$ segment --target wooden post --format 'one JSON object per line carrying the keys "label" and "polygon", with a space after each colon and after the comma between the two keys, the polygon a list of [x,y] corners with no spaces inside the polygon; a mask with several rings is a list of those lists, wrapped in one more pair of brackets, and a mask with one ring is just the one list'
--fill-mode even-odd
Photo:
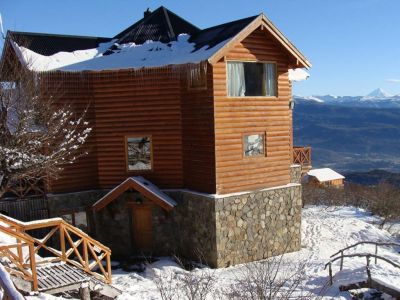
{"label": "wooden post", "polygon": [[61,254],[61,258],[65,263],[66,259],[66,255],[65,238],[64,226],[61,222],[59,226],[60,236],[60,242]]}
{"label": "wooden post", "polygon": [[36,267],[35,254],[34,248],[34,244],[33,243],[29,243],[29,250],[30,264],[32,277],[33,283],[32,281],[34,291],[38,291],[38,284]]}
{"label": "wooden post", "polygon": [[366,266],[367,273],[367,277],[368,287],[371,288],[372,286],[372,281],[370,267],[369,268],[370,264],[370,256],[368,255],[366,256],[367,262],[367,268]]}
{"label": "wooden post", "polygon": [[[18,258],[20,263],[23,264],[24,264],[24,261],[22,248],[22,244],[20,239],[17,239],[17,245],[18,243],[17,250]],[[21,229],[18,227],[16,227],[16,231],[17,233],[21,233]]]}
{"label": "wooden post", "polygon": [[89,283],[87,282],[83,282],[79,289],[80,299],[83,300],[89,300],[91,299],[90,294]]}
{"label": "wooden post", "polygon": [[343,267],[343,259],[344,261],[343,254],[343,250],[340,251],[341,255],[340,266],[340,271],[342,271]]}
{"label": "wooden post", "polygon": [[111,273],[112,275],[111,264],[111,256],[109,252],[108,252],[106,256],[107,269],[108,283],[111,284],[112,284],[112,278]]}
{"label": "wooden post", "polygon": [[84,237],[83,240],[83,258],[85,263],[85,267],[84,265],[86,271],[90,271],[89,266],[88,247],[87,249],[88,245],[86,244],[88,243],[86,239]]}
{"label": "wooden post", "polygon": [[329,265],[329,272],[330,284],[332,287],[333,283],[332,268],[331,263],[330,262]]}

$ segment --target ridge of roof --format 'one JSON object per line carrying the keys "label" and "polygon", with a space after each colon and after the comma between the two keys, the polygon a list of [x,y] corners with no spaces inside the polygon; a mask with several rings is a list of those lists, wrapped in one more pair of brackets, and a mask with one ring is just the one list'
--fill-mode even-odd
{"label": "ridge of roof", "polygon": [[172,12],[163,6],[161,6],[121,32],[114,36],[118,44],[133,42],[136,44],[141,44],[149,40],[167,42],[169,42],[176,39],[178,34],[185,33],[191,34],[196,33],[201,30],[200,29],[186,20]]}
{"label": "ridge of roof", "polygon": [[13,35],[15,34],[18,35],[24,35],[39,36],[54,37],[73,38],[92,39],[108,39],[112,40],[113,39],[108,37],[90,36],[79,35],[63,34],[46,33],[36,32],[32,32],[16,31],[8,30],[9,33]]}
{"label": "ridge of roof", "polygon": [[7,33],[6,40],[16,42],[20,46],[27,48],[41,55],[49,56],[59,52],[72,52],[78,50],[83,50],[97,48],[102,43],[110,42],[112,38],[89,36],[66,35],[31,32],[9,31]]}

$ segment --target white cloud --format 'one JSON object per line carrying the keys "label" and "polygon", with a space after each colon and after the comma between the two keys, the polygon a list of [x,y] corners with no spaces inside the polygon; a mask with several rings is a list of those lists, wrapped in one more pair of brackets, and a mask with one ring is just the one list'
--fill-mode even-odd
{"label": "white cloud", "polygon": [[391,79],[387,79],[384,81],[391,83],[400,83],[400,79],[396,79],[392,78]]}

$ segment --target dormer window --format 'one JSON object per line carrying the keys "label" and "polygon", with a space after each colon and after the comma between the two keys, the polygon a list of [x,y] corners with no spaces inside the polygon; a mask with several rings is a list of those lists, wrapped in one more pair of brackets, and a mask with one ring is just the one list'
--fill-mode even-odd
{"label": "dormer window", "polygon": [[227,62],[227,69],[228,95],[230,97],[277,97],[277,88],[276,63],[244,62]]}

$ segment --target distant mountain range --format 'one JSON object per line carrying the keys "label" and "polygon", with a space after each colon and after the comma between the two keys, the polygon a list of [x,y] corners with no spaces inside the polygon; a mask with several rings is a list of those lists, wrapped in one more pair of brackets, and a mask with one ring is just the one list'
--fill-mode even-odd
{"label": "distant mountain range", "polygon": [[305,97],[301,96],[294,96],[295,102],[309,102],[324,103],[330,105],[336,105],[352,107],[364,107],[387,108],[400,108],[400,95],[392,95],[379,88],[364,96],[335,96],[331,95],[313,96],[309,96]]}
{"label": "distant mountain range", "polygon": [[366,172],[377,169],[381,169],[395,173],[400,173],[400,96],[391,96],[379,88],[366,96],[319,96],[303,97],[295,96],[294,99],[296,103],[294,111],[294,141],[297,146],[312,146],[313,167],[331,167],[343,173]]}

